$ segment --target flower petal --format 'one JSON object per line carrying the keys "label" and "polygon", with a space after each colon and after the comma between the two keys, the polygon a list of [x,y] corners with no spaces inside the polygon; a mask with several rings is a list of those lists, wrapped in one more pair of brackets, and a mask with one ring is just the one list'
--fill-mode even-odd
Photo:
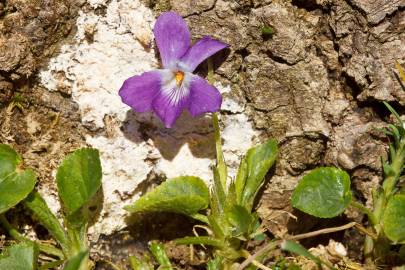
{"label": "flower petal", "polygon": [[184,69],[189,72],[194,71],[197,66],[206,59],[214,54],[219,51],[229,46],[223,42],[213,39],[210,37],[206,36],[194,44],[185,54],[181,59],[181,64]]}
{"label": "flower petal", "polygon": [[189,102],[188,109],[192,116],[197,116],[203,113],[210,112],[215,112],[219,110],[221,106],[222,100],[221,94],[219,93],[218,89],[211,85],[204,79],[194,74],[190,84],[190,98]]}
{"label": "flower petal", "polygon": [[159,49],[162,62],[164,68],[174,68],[176,64],[180,57],[186,53],[190,46],[190,35],[188,27],[186,23],[183,18],[174,12],[163,12],[158,18],[155,24],[154,29],[154,33],[157,45]]}
{"label": "flower petal", "polygon": [[133,109],[138,112],[143,112],[148,111],[152,109],[152,102],[158,93],[161,87],[161,72],[157,71],[152,71],[150,72],[146,72],[142,74],[131,77],[125,81],[119,91],[122,101]]}
{"label": "flower petal", "polygon": [[189,100],[189,90],[186,86],[181,87],[177,87],[174,80],[174,84],[167,84],[173,86],[170,88],[162,88],[157,96],[152,103],[153,109],[159,118],[160,118],[167,128],[171,128],[177,119],[182,113],[183,109],[187,107]]}

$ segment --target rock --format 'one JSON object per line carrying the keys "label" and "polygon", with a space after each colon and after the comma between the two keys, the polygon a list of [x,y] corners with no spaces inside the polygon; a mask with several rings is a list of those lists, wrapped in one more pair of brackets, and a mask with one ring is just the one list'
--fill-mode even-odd
{"label": "rock", "polygon": [[214,6],[216,1],[214,0],[202,0],[198,1],[190,0],[170,0],[170,3],[172,10],[178,13],[182,16],[188,16],[202,13],[203,12],[212,9]]}
{"label": "rock", "polygon": [[377,0],[379,1],[371,0],[349,0],[352,4],[366,14],[369,23],[374,25],[379,23],[388,15],[390,15],[399,9],[405,6],[405,0]]}

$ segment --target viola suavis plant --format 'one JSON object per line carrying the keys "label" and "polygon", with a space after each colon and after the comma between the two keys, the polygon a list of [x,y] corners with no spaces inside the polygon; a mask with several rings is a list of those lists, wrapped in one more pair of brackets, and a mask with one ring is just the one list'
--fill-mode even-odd
{"label": "viola suavis plant", "polygon": [[[393,140],[389,147],[389,156],[388,160],[381,159],[384,174],[384,178],[381,186],[375,188],[372,193],[373,197],[373,204],[371,210],[358,201],[354,201],[350,185],[350,177],[345,171],[331,167],[318,168],[305,175],[294,191],[291,198],[292,205],[301,211],[320,218],[331,218],[340,215],[349,205],[358,209],[368,216],[368,228],[360,230],[366,234],[364,246],[364,255],[366,263],[370,268],[381,267],[388,264],[402,265],[401,269],[405,269],[405,186],[399,184],[405,165],[405,124],[398,114],[387,102],[383,103],[395,117],[397,124],[389,124],[384,132]],[[397,68],[401,78],[405,83],[405,75],[401,66],[397,62]]]}
{"label": "viola suavis plant", "polygon": [[[56,180],[59,196],[63,210],[63,225],[51,211],[42,196],[34,189],[36,182],[36,175],[32,169],[22,169],[22,158],[8,145],[0,144],[0,225],[17,243],[4,249],[0,257],[0,270],[20,270],[53,269],[62,266],[64,270],[88,270],[93,268],[93,264],[89,259],[87,235],[87,226],[91,216],[89,208],[90,203],[101,186],[101,180],[102,174],[98,150],[87,148],[80,149],[68,155],[62,162],[57,171]],[[6,212],[18,204],[22,204],[37,222],[46,228],[55,241],[31,240],[19,232],[8,220]]]}
{"label": "viola suavis plant", "polygon": [[167,128],[172,127],[176,120],[180,115],[184,109],[188,109],[192,116],[197,116],[207,112],[217,112],[220,108],[222,99],[218,90],[201,77],[192,73],[196,69],[199,64],[212,55],[228,46],[227,44],[213,39],[209,37],[205,37],[198,41],[192,46],[190,46],[190,32],[184,20],[180,16],[173,12],[165,12],[160,15],[156,22],[153,30],[157,46],[158,46],[162,62],[163,69],[155,70],[131,77],[125,81],[119,92],[123,102],[138,112],[144,112],[153,110],[157,116],[161,119]]}
{"label": "viola suavis plant", "polygon": [[[225,43],[206,37],[198,41],[191,47],[189,30],[184,20],[174,12],[165,12],[157,19],[154,29],[155,37],[162,61],[163,69],[144,73],[141,75],[132,77],[125,81],[119,93],[124,103],[132,107],[136,112],[154,111],[167,127],[172,127],[176,120],[185,108],[195,117],[203,113],[212,112],[213,125],[215,130],[215,138],[217,161],[213,169],[213,183],[211,190],[202,179],[192,176],[182,176],[168,180],[126,208],[130,213],[141,212],[163,211],[184,214],[202,222],[207,232],[206,236],[187,237],[175,240],[177,244],[199,244],[213,247],[214,257],[208,264],[208,269],[233,269],[241,258],[247,258],[249,254],[246,249],[246,243],[261,233],[259,220],[257,214],[253,211],[254,201],[258,192],[264,181],[266,174],[275,162],[278,150],[276,140],[269,140],[263,144],[250,149],[242,160],[235,180],[229,180],[226,165],[223,157],[219,124],[216,112],[220,109],[221,101],[221,96],[217,89],[211,85],[204,79],[191,73],[204,60],[215,53],[227,47]],[[212,66],[209,64],[209,77],[212,77]]]}

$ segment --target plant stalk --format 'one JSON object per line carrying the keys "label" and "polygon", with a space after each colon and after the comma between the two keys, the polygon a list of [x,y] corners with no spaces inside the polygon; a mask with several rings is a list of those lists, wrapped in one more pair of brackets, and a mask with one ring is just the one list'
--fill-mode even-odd
{"label": "plant stalk", "polygon": [[[222,185],[222,189],[226,191],[227,173],[227,169],[224,158],[222,148],[222,143],[220,130],[218,117],[217,113],[214,112],[212,115],[212,121],[214,129],[214,132],[216,151],[217,167],[219,175],[220,180]],[[214,73],[213,68],[213,64],[211,58],[209,58],[207,62],[208,64],[208,74],[207,78],[209,82],[209,83],[213,84],[214,83],[214,79],[213,77]]]}

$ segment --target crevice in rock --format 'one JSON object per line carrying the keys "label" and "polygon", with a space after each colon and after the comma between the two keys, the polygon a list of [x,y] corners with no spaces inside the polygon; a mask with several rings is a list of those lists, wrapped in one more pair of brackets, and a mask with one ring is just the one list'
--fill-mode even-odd
{"label": "crevice in rock", "polygon": [[367,18],[367,14],[364,10],[359,7],[354,3],[353,2],[352,0],[344,0],[353,10],[358,12],[360,14],[365,18]]}
{"label": "crevice in rock", "polygon": [[359,102],[357,98],[358,95],[361,94],[362,90],[353,77],[349,76],[346,72],[342,72],[342,76],[344,85],[346,89],[350,91],[353,98],[358,102]]}
{"label": "crevice in rock", "polygon": [[318,9],[322,9],[324,8],[323,6],[318,4],[315,0],[292,0],[291,3],[292,5],[302,9],[304,9],[310,12]]}
{"label": "crevice in rock", "polygon": [[235,53],[240,55],[241,56],[243,60],[252,53],[246,48],[242,48],[244,49],[236,50]]}
{"label": "crevice in rock", "polygon": [[287,107],[292,104],[282,104],[275,107],[271,109],[264,109],[258,108],[253,105],[254,103],[252,102],[248,104],[256,111],[266,113],[270,113],[280,108]]}
{"label": "crevice in rock", "polygon": [[[372,107],[374,112],[378,115],[379,118],[384,120],[384,119],[389,122],[389,119],[391,114],[389,110],[383,105],[381,101],[372,100],[368,100],[368,101],[363,102],[359,105],[363,106],[367,106]],[[392,101],[388,102],[394,109],[397,112],[401,115],[405,115],[405,109],[403,106],[402,107],[398,101]]]}
{"label": "crevice in rock", "polygon": [[266,55],[271,59],[278,63],[283,64],[290,66],[294,66],[295,65],[301,61],[303,60],[301,59],[294,63],[291,63],[286,60],[283,58],[274,54],[270,51],[268,50],[264,52],[266,53]]}

